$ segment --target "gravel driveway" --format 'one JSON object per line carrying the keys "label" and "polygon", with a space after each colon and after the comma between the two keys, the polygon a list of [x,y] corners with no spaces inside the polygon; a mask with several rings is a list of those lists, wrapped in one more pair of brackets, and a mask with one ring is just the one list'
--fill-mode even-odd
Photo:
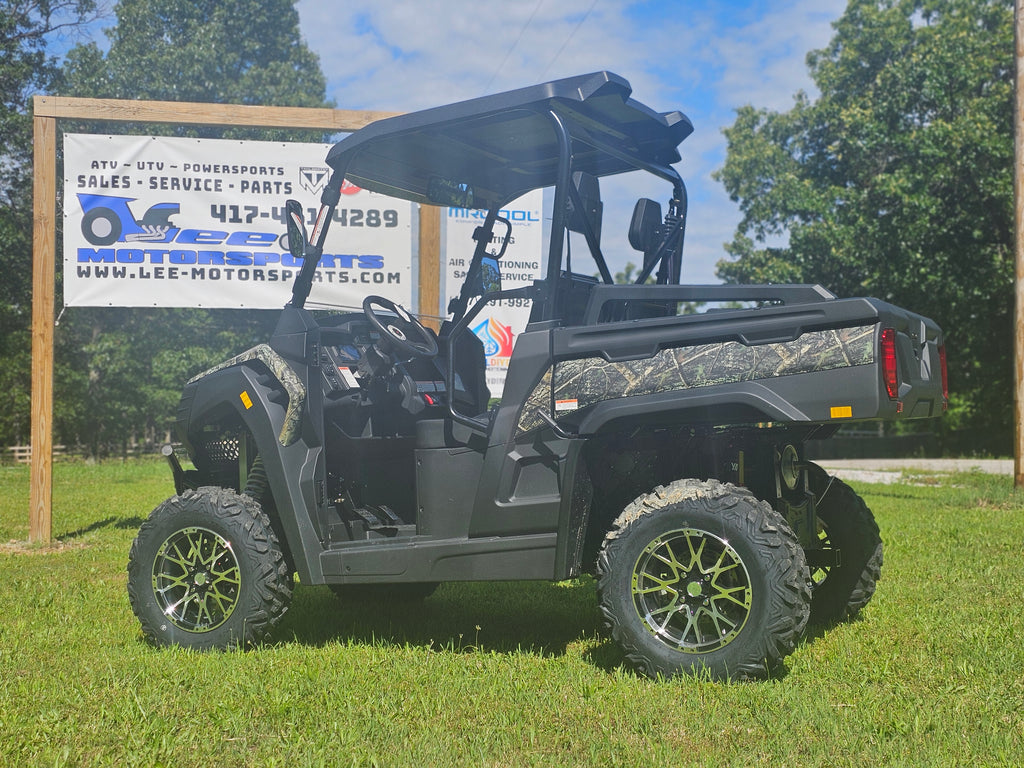
{"label": "gravel driveway", "polygon": [[858,459],[856,460],[824,460],[817,462],[831,474],[845,480],[875,483],[891,483],[900,481],[905,471],[918,470],[928,472],[962,472],[979,471],[994,474],[1013,475],[1014,467],[1014,459]]}

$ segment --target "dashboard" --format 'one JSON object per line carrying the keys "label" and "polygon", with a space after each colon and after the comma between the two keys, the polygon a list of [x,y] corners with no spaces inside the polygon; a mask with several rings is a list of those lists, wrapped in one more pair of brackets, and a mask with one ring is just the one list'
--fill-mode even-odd
{"label": "dashboard", "polygon": [[[391,356],[382,355],[377,344],[380,340],[380,335],[363,315],[342,315],[329,325],[322,325],[319,361],[326,399],[332,400],[362,393],[375,399],[381,396],[381,388],[372,381],[387,376],[408,377],[415,386],[416,393],[422,397],[426,405],[439,405],[447,390],[441,356],[400,361]],[[456,391],[461,389],[461,379],[456,375]],[[386,356],[387,366],[381,365]]]}

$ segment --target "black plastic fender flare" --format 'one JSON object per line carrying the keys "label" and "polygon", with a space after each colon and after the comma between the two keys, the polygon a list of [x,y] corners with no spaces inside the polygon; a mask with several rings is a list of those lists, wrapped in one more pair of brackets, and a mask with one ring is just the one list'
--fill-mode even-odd
{"label": "black plastic fender flare", "polygon": [[290,368],[294,381],[286,385],[274,371],[275,378],[287,389],[297,393],[294,398],[290,393],[287,408],[270,400],[271,388],[257,380],[263,375],[244,363],[251,360],[263,360],[253,353],[255,348],[193,378],[186,387],[179,413],[179,426],[184,419],[188,441],[192,440],[195,425],[203,422],[207,413],[226,405],[231,407],[254,439],[268,476],[279,518],[285,535],[282,544],[288,548],[303,583],[323,583],[320,556],[323,546],[315,520],[317,501],[315,490],[318,462],[322,462],[322,447],[302,439],[302,418],[305,405],[305,389]]}
{"label": "black plastic fender flare", "polygon": [[220,364],[198,374],[187,382],[191,384],[220,371],[254,360],[263,363],[286,391],[289,400],[284,419],[278,438],[281,445],[287,447],[298,439],[301,429],[301,416],[306,396],[306,390],[301,380],[288,363],[267,344],[260,344]]}

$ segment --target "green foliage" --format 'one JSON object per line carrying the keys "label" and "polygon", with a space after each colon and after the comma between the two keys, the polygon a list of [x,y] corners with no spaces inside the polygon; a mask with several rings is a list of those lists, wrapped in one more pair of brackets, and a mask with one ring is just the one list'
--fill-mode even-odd
{"label": "green foliage", "polygon": [[[326,84],[317,57],[301,39],[293,0],[121,0],[116,7],[117,25],[106,31],[111,45],[105,56],[94,42],[70,50],[65,66],[65,91],[68,95],[113,98],[309,107],[331,106],[324,99]],[[181,127],[164,129],[178,134],[232,138],[252,137],[267,140],[323,140],[322,134],[297,131]],[[149,125],[143,133],[153,133],[155,126]]]}
{"label": "green foliage", "polygon": [[[636,264],[631,261],[627,261],[623,270],[615,273],[613,279],[615,284],[633,284],[635,281],[635,276],[640,274]],[[654,278],[649,276],[645,282],[647,284],[654,284]]]}
{"label": "green foliage", "polygon": [[1012,182],[1013,152],[1012,87],[1013,55],[1013,3],[1008,0],[850,0],[828,47],[808,55],[809,68],[821,95],[814,101],[799,93],[791,110],[781,113],[744,106],[726,133],[729,155],[718,176],[744,215],[728,251],[734,260],[719,262],[718,274],[728,282],[819,282],[842,296],[872,295],[932,317],[943,327],[949,356],[950,387],[964,398],[963,425],[986,431],[1008,450],[1011,397],[1013,245]]}
{"label": "green foliage", "polygon": [[338,602],[326,587],[297,586],[292,607],[268,644],[247,652],[201,653],[146,645],[125,597],[125,563],[130,542],[148,511],[173,491],[164,462],[56,463],[54,474],[54,532],[61,544],[48,550],[5,542],[27,538],[28,467],[0,468],[0,710],[0,764],[14,766],[301,766],[314,765],[507,766],[1020,766],[1024,760],[1024,614],[1020,609],[1024,497],[1012,490],[1010,478],[976,474],[919,476],[912,485],[856,486],[876,513],[886,547],[886,565],[875,598],[857,621],[814,632],[795,650],[781,678],[761,683],[716,683],[690,678],[657,683],[624,671],[621,656],[599,632],[593,581],[446,584],[422,604],[402,607]]}
{"label": "green foliage", "polygon": [[94,457],[125,450],[130,440],[159,444],[167,438],[183,384],[194,375],[268,338],[279,313],[275,311],[194,311],[167,309],[81,308],[68,312],[74,321],[60,326],[58,356],[63,363],[55,379],[57,442],[85,445]]}

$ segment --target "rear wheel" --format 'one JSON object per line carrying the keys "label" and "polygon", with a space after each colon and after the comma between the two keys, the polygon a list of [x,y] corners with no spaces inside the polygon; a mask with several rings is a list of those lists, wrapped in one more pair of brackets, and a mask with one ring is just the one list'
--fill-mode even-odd
{"label": "rear wheel", "polygon": [[819,524],[818,534],[822,549],[839,551],[839,565],[817,568],[811,571],[812,586],[811,622],[818,624],[828,624],[853,618],[866,606],[874,594],[883,563],[883,547],[878,526],[871,511],[860,496],[841,480],[831,476],[818,465],[809,464],[809,487],[816,500],[816,512]]}
{"label": "rear wheel", "polygon": [[269,520],[255,500],[224,488],[204,487],[175,496],[158,506],[141,528],[130,550],[128,568],[128,592],[131,605],[148,640],[159,645],[179,645],[201,650],[251,645],[262,639],[287,610],[292,590],[292,577]]}
{"label": "rear wheel", "polygon": [[706,671],[714,678],[758,678],[770,674],[794,648],[807,622],[810,600],[806,562],[793,532],[777,512],[745,490],[715,481],[680,480],[637,499],[623,511],[605,540],[598,561],[599,606],[608,629],[632,666],[650,677]]}

